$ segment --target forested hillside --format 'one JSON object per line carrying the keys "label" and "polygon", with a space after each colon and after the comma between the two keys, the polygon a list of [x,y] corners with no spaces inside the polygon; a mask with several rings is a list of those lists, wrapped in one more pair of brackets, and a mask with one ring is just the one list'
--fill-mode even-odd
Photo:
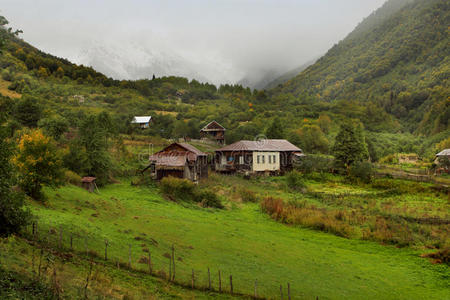
{"label": "forested hillside", "polygon": [[[254,90],[237,85],[214,85],[180,77],[168,77],[145,79],[135,81],[111,79],[89,67],[81,66],[43,52],[3,28],[2,33],[6,39],[0,59],[1,75],[0,82],[1,106],[7,117],[6,125],[11,137],[23,127],[40,127],[57,140],[62,136],[73,137],[92,115],[107,113],[111,134],[140,134],[167,139],[185,137],[198,138],[200,128],[214,119],[227,128],[226,143],[265,136],[272,138],[286,138],[309,153],[330,154],[339,125],[348,118],[363,124],[371,158],[374,162],[387,155],[399,152],[416,153],[431,161],[438,150],[435,145],[449,137],[448,40],[449,1],[440,0],[424,1],[391,0],[364,21],[343,41],[334,47],[315,64],[289,82],[270,91]],[[134,115],[152,115],[154,122],[146,131],[138,131],[129,124]]]}
{"label": "forested hillside", "polygon": [[387,114],[400,121],[403,129],[418,134],[435,134],[449,129],[450,110],[448,77],[450,73],[448,24],[450,23],[450,0],[390,0],[381,8],[366,19],[345,39],[333,47],[315,64],[282,86],[275,89],[272,93],[278,96],[287,94],[297,97],[309,97],[318,100],[334,103],[344,100],[348,103],[352,101],[370,108],[370,114],[381,117],[375,122],[365,122],[366,128],[373,131],[388,130],[397,130],[391,126],[380,126]]}

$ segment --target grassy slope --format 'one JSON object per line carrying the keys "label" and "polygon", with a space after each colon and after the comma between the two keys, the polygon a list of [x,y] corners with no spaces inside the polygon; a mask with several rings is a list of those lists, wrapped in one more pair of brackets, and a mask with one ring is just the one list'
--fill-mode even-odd
{"label": "grassy slope", "polygon": [[[212,268],[213,285],[217,286],[217,269],[222,270],[224,279],[231,273],[234,279],[235,290],[253,294],[253,281],[258,278],[260,294],[276,297],[280,284],[291,283],[293,295],[297,298],[307,297],[359,299],[366,298],[403,299],[444,299],[450,292],[447,281],[450,274],[447,266],[433,265],[418,256],[419,252],[411,249],[399,249],[359,240],[350,240],[306,229],[290,227],[274,222],[260,212],[257,204],[244,204],[228,203],[228,209],[223,211],[207,210],[189,206],[183,206],[163,200],[155,188],[135,188],[125,182],[103,188],[100,195],[93,195],[73,186],[64,187],[56,191],[48,190],[49,199],[48,208],[33,204],[33,211],[39,216],[43,226],[64,227],[73,231],[88,233],[89,248],[103,253],[103,239],[107,237],[110,241],[110,256],[114,259],[128,260],[128,244],[132,244],[133,264],[141,257],[147,255],[141,249],[150,248],[156,269],[168,270],[168,260],[162,256],[175,244],[177,257],[181,257],[182,261],[177,261],[177,278],[189,282],[190,269],[195,268],[199,283],[205,283],[207,266]],[[76,250],[84,251],[83,240],[76,239]]]}
{"label": "grassy slope", "polygon": [[[8,268],[8,272],[0,271],[0,299],[45,299],[51,299],[54,289],[52,282],[53,269],[56,269],[56,281],[63,291],[62,298],[67,299],[84,298],[84,289],[89,271],[89,261],[82,256],[58,255],[44,251],[41,280],[42,285],[37,285],[34,280],[37,276],[40,250],[21,239],[11,238],[0,243],[0,262]],[[159,299],[163,298],[186,299],[206,299],[212,296],[218,299],[226,299],[233,298],[229,295],[221,295],[183,288],[154,277],[148,275],[132,273],[126,270],[119,270],[110,264],[104,264],[98,260],[94,263],[88,290],[88,296],[93,299]],[[47,263],[46,257],[49,257],[51,262],[47,271],[43,271]],[[32,272],[32,258],[34,254],[35,260],[34,267],[35,273]]]}

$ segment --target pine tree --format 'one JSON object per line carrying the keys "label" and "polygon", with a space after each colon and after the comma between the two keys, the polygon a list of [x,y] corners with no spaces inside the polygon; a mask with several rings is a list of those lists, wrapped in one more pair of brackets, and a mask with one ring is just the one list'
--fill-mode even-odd
{"label": "pine tree", "polygon": [[336,138],[335,143],[333,149],[333,154],[336,160],[336,166],[341,169],[345,169],[348,172],[349,167],[355,163],[360,162],[368,158],[368,152],[366,143],[363,135],[361,126],[355,126],[351,121],[347,121],[342,124],[339,132]]}
{"label": "pine tree", "polygon": [[272,139],[283,139],[285,136],[284,129],[279,118],[277,117],[276,117],[268,128],[267,127],[266,134],[267,138]]}

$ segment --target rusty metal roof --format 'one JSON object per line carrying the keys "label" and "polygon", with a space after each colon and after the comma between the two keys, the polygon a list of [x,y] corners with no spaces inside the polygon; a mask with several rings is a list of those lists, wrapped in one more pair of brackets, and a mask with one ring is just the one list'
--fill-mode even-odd
{"label": "rusty metal roof", "polygon": [[86,176],[88,177],[84,177],[81,179],[82,183],[90,183],[96,180],[96,177],[92,177]]}
{"label": "rusty metal roof", "polygon": [[229,151],[266,151],[281,152],[285,151],[290,152],[302,152],[302,150],[286,140],[280,139],[267,139],[265,140],[252,141],[244,140],[240,141],[216,150],[216,152]]}

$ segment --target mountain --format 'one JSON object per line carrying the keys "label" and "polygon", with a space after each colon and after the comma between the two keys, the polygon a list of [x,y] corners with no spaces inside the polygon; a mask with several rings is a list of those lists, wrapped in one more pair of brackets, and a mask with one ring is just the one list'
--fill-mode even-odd
{"label": "mountain", "polygon": [[380,110],[391,115],[404,124],[405,128],[415,133],[437,133],[449,129],[450,105],[447,97],[450,93],[448,80],[450,73],[450,55],[448,28],[450,21],[450,0],[390,0],[361,23],[343,40],[329,50],[327,54],[303,72],[280,87],[271,90],[271,96],[288,95],[299,97],[309,97],[319,101],[335,103],[340,101],[357,102],[364,107],[371,107],[376,116]]}
{"label": "mountain", "polygon": [[82,50],[75,60],[79,63],[90,66],[102,73],[115,79],[135,80],[140,79],[150,78],[154,75],[158,77],[167,76],[179,76],[197,80],[203,82],[221,83],[228,76],[224,73],[230,71],[228,66],[221,61],[205,58],[200,61],[186,57],[179,53],[175,49],[167,47],[158,50],[145,43],[133,41],[125,43],[103,41],[101,42],[92,42]]}
{"label": "mountain", "polygon": [[263,89],[267,89],[265,90],[271,89],[283,84],[299,74],[307,68],[312,65],[318,60],[316,59],[309,61],[302,65],[281,75],[269,82],[264,85]]}

